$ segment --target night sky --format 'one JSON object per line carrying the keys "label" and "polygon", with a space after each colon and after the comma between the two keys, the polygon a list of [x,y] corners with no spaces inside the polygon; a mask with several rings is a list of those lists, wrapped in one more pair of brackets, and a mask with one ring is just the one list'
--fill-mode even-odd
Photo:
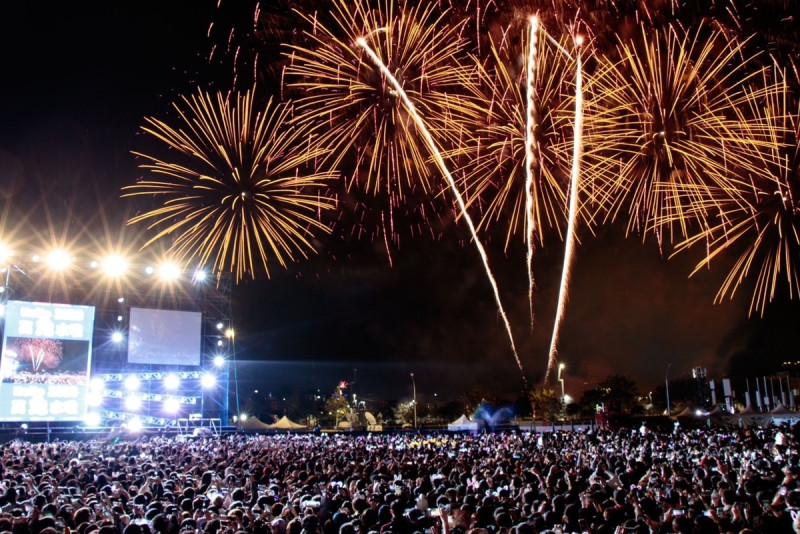
{"label": "night sky", "polygon": [[[0,9],[0,190],[2,197],[2,233],[25,237],[32,246],[60,240],[85,244],[118,236],[136,207],[119,198],[119,189],[143,175],[131,151],[141,149],[139,130],[145,116],[165,117],[171,102],[199,85],[206,89],[228,89],[231,74],[205,61],[213,42],[206,30],[220,15],[214,1],[184,0],[164,2],[5,2]],[[391,266],[380,243],[322,244],[319,256],[233,288],[233,306],[240,391],[262,389],[280,394],[293,387],[331,392],[338,381],[356,379],[355,391],[365,398],[411,397],[410,373],[414,372],[419,398],[450,398],[479,386],[511,400],[521,391],[522,381],[478,254],[460,225],[453,224],[437,239],[406,240],[392,255]],[[623,228],[611,226],[581,235],[559,352],[566,365],[566,390],[574,396],[611,374],[625,374],[637,380],[644,391],[663,382],[668,364],[671,376],[690,375],[692,366],[707,366],[711,378],[774,371],[781,361],[797,358],[796,337],[800,308],[780,297],[763,318],[748,318],[749,287],[741,287],[732,301],[711,305],[724,272],[719,268],[687,278],[702,249],[668,261],[654,243],[625,237]],[[505,253],[496,241],[486,244],[529,383],[536,384],[544,375],[560,275],[563,244],[551,239],[535,255],[535,327],[528,332],[527,283],[522,246]],[[124,235],[133,242],[134,230],[127,228]]]}

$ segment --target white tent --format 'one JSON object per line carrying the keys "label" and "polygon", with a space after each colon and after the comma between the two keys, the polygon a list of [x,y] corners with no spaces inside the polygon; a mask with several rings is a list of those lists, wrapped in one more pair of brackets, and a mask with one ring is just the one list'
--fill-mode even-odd
{"label": "white tent", "polygon": [[240,421],[239,427],[243,429],[268,429],[272,427],[270,425],[263,422],[257,417],[253,416],[248,416],[244,421]]}
{"label": "white tent", "polygon": [[383,429],[382,425],[377,423],[377,421],[373,414],[369,412],[364,412],[364,416],[367,422],[367,432],[381,432]]}
{"label": "white tent", "polygon": [[448,425],[448,431],[477,431],[479,427],[479,421],[473,421],[465,415],[463,413],[460,417]]}
{"label": "white tent", "polygon": [[293,422],[285,416],[282,416],[278,421],[273,424],[266,426],[270,429],[283,430],[293,430],[304,429],[308,428],[305,425]]}

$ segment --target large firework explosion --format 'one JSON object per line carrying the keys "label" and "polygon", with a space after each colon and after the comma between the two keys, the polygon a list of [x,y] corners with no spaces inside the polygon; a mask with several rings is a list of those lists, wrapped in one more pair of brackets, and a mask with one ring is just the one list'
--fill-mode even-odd
{"label": "large firework explosion", "polygon": [[458,142],[463,133],[453,129],[451,116],[458,112],[457,103],[450,95],[463,91],[460,59],[465,41],[459,36],[459,27],[448,25],[444,15],[432,6],[402,6],[393,0],[381,1],[379,8],[372,8],[368,2],[333,1],[328,16],[296,12],[305,23],[305,44],[289,46],[286,74],[287,90],[298,93],[296,123],[310,126],[315,135],[314,142],[329,153],[322,166],[340,169],[346,180],[345,195],[357,199],[352,205],[377,197],[380,223],[378,231],[367,231],[374,238],[381,234],[388,244],[399,239],[394,227],[395,213],[416,211],[433,226],[435,216],[451,208],[448,202],[444,207],[431,202],[443,186],[416,125],[386,77],[356,42],[362,37],[401,84],[438,144],[445,146]]}
{"label": "large firework explosion", "polygon": [[636,38],[618,45],[617,56],[598,56],[598,66],[587,89],[594,94],[587,104],[587,126],[585,164],[586,178],[605,190],[602,196],[611,202],[611,219],[627,211],[627,226],[630,233],[645,234],[652,231],[659,241],[687,235],[693,216],[700,214],[690,206],[702,201],[710,186],[728,188],[735,179],[733,169],[753,169],[754,163],[748,157],[753,145],[762,142],[736,113],[735,98],[745,90],[754,73],[754,58],[745,54],[744,43],[719,30],[700,26],[690,31],[671,25],[654,32],[642,27]]}
{"label": "large firework explosion", "polygon": [[723,253],[730,252],[734,259],[717,295],[717,301],[734,294],[737,288],[754,272],[755,280],[749,313],[763,313],[778,291],[787,291],[791,298],[800,298],[800,192],[800,100],[789,92],[784,73],[778,72],[770,76],[765,71],[763,80],[738,103],[742,120],[752,131],[751,138],[766,138],[768,142],[754,145],[749,157],[756,164],[742,172],[742,179],[733,181],[729,188],[711,187],[710,194],[692,206],[710,223],[677,245],[676,251],[680,252],[695,245],[706,246],[707,252],[694,271],[718,266]]}
{"label": "large firework explosion", "polygon": [[[566,224],[571,146],[571,37],[580,30],[592,40],[586,48],[584,153],[581,158],[581,216],[586,220],[623,220],[630,234],[654,235],[663,247],[680,240],[679,251],[704,241],[709,251],[702,267],[734,244],[748,250],[732,269],[718,297],[730,294],[758,261],[762,262],[752,310],[763,311],[782,272],[794,297],[797,288],[796,233],[794,197],[797,151],[797,101],[790,88],[779,92],[765,73],[764,39],[752,38],[746,22],[759,7],[730,1],[690,7],[673,1],[639,2],[600,0],[589,2],[439,2],[420,7],[398,0],[333,1],[329,10],[294,8],[304,28],[287,43],[284,95],[298,98],[290,125],[309,129],[289,142],[308,147],[320,169],[340,171],[346,180],[338,194],[351,213],[356,233],[399,245],[395,223],[398,213],[417,215],[416,223],[432,227],[455,211],[443,192],[444,184],[415,123],[386,76],[356,43],[362,37],[401,85],[455,170],[471,211],[479,214],[481,231],[502,221],[506,250],[520,232],[526,245],[543,244],[546,227],[561,235]],[[151,157],[152,169],[177,182],[141,182],[135,194],[173,194],[163,208],[141,216],[165,225],[160,238],[192,228],[175,217],[206,217],[205,192],[227,199],[218,189],[228,178],[209,188],[187,187],[205,176]],[[536,10],[556,41],[542,39],[535,55],[534,128],[528,124],[531,106],[525,91],[528,47],[522,25]],[[186,256],[211,257],[215,242],[221,251],[244,241],[208,231],[205,239],[195,236],[176,239],[172,247]],[[216,252],[215,264],[253,275],[253,266],[242,243],[235,254]],[[179,150],[183,145],[153,118],[149,131]],[[241,220],[229,220],[230,232],[246,227]],[[212,145],[195,152],[218,155]],[[526,150],[526,136],[531,131],[535,142]],[[312,158],[292,163],[304,169]],[[769,50],[780,62],[787,54]],[[778,43],[785,43],[786,33],[776,33]],[[317,227],[318,217],[302,222]],[[529,167],[535,179],[522,178]]]}
{"label": "large firework explosion", "polygon": [[324,153],[307,145],[307,132],[301,127],[287,125],[291,111],[291,106],[269,102],[261,109],[254,108],[254,91],[233,97],[219,93],[215,96],[201,91],[175,105],[180,125],[174,126],[156,118],[148,118],[143,130],[171,150],[170,159],[139,153],[147,162],[141,166],[150,172],[150,177],[124,189],[124,196],[149,196],[161,201],[156,207],[132,218],[130,224],[145,222],[156,233],[145,246],[162,239],[169,242],[168,250],[181,262],[197,261],[201,265],[211,263],[215,271],[232,270],[238,280],[246,276],[254,277],[260,269],[268,274],[271,259],[285,267],[288,262],[314,251],[314,231],[321,233],[329,230],[320,220],[320,212],[334,208],[334,202],[322,194],[335,173],[309,169],[309,163]]}

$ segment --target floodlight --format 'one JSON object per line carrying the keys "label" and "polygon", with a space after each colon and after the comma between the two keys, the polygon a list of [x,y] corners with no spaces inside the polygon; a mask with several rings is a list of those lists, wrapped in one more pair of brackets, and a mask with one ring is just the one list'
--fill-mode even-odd
{"label": "floodlight", "polygon": [[126,259],[120,255],[116,254],[112,254],[104,258],[102,262],[102,267],[104,272],[107,276],[116,278],[120,277],[126,273],[128,268],[128,263]]}
{"label": "floodlight", "polygon": [[143,429],[143,424],[140,418],[134,417],[127,422],[127,427],[130,432],[139,432]]}
{"label": "floodlight", "polygon": [[12,257],[14,253],[9,246],[4,243],[0,243],[0,262],[4,262]]}
{"label": "floodlight", "polygon": [[173,262],[165,261],[159,265],[158,270],[158,274],[159,278],[163,281],[173,281],[177,279],[181,274],[181,270],[179,266]]}
{"label": "floodlight", "polygon": [[100,414],[96,412],[91,412],[86,414],[84,421],[85,426],[90,427],[99,427],[101,423],[102,419]]}
{"label": "floodlight", "polygon": [[175,373],[170,373],[165,376],[164,381],[164,385],[165,389],[170,390],[175,390],[179,388],[180,382],[180,378]]}
{"label": "floodlight", "polygon": [[124,337],[122,333],[118,331],[114,331],[111,336],[111,340],[115,343],[119,343],[123,341]]}
{"label": "floodlight", "polygon": [[166,413],[173,414],[177,413],[180,409],[180,402],[175,398],[171,397],[164,400],[163,408]]}
{"label": "floodlight", "polygon": [[226,360],[223,356],[219,355],[218,355],[214,357],[213,362],[214,366],[218,368],[224,367]]}
{"label": "floodlight", "polygon": [[46,260],[47,264],[52,271],[64,271],[70,266],[72,259],[69,253],[63,249],[54,249],[47,255]]}
{"label": "floodlight", "polygon": [[100,407],[103,403],[104,395],[103,397],[102,391],[89,391],[86,398],[88,406],[95,408]]}
{"label": "floodlight", "polygon": [[125,398],[124,402],[126,410],[132,411],[136,411],[140,409],[142,404],[142,399],[137,395],[130,395]]}
{"label": "floodlight", "polygon": [[202,376],[201,380],[201,384],[204,389],[208,389],[213,388],[216,384],[216,378],[212,373],[207,373]]}
{"label": "floodlight", "polygon": [[124,386],[126,390],[131,391],[135,391],[139,389],[140,385],[140,381],[138,377],[134,375],[129,375],[124,382]]}

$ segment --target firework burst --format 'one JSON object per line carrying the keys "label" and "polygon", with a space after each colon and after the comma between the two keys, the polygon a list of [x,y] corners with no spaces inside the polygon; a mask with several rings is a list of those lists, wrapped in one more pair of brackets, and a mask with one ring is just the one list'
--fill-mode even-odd
{"label": "firework burst", "polygon": [[586,126],[584,165],[588,180],[600,188],[599,196],[610,202],[610,218],[615,218],[626,209],[628,213],[627,232],[645,235],[652,231],[661,244],[663,239],[687,235],[689,224],[703,213],[690,207],[704,202],[710,187],[730,188],[732,169],[756,170],[748,155],[755,145],[765,141],[762,137],[751,138],[753,131],[738,115],[732,95],[740,94],[759,70],[752,68],[755,56],[747,56],[744,43],[718,30],[702,26],[687,32],[674,25],[660,30],[642,30],[637,38],[618,46],[618,62],[599,55],[596,71],[587,81]]}
{"label": "firework burst", "polygon": [[327,232],[328,228],[320,220],[320,212],[333,208],[335,203],[323,194],[325,186],[336,176],[330,172],[304,171],[314,159],[325,154],[307,146],[307,132],[296,126],[288,126],[292,107],[269,101],[261,112],[254,108],[254,90],[232,98],[219,93],[215,96],[199,91],[196,95],[184,98],[174,105],[181,123],[176,127],[154,118],[148,118],[143,130],[168,149],[169,159],[138,153],[146,162],[141,167],[151,172],[151,177],[123,189],[123,196],[148,196],[161,200],[160,205],[129,220],[129,224],[148,222],[148,229],[156,232],[144,246],[163,240],[169,242],[168,250],[181,262],[196,260],[202,265],[211,262],[215,270],[229,270],[235,273],[237,281],[246,276],[254,278],[261,269],[268,275],[271,258],[285,268],[288,262],[314,251],[313,231]]}
{"label": "firework burst", "polygon": [[[567,190],[569,186],[574,100],[575,60],[560,49],[550,45],[543,39],[537,47],[535,77],[533,85],[533,120],[529,122],[528,111],[531,107],[526,91],[526,71],[524,57],[528,57],[528,39],[508,39],[490,45],[491,61],[478,64],[476,72],[470,76],[480,83],[464,86],[475,90],[463,107],[472,111],[472,135],[459,147],[447,152],[447,156],[458,162],[458,173],[463,176],[464,188],[469,198],[469,206],[482,213],[477,229],[486,231],[498,224],[504,225],[506,250],[516,234],[523,242],[532,241],[542,246],[547,228],[554,229],[561,238],[566,221]],[[528,227],[534,228],[532,240],[527,237]],[[533,220],[532,225],[525,222],[529,214]],[[532,155],[526,158],[528,144]],[[526,208],[529,192],[531,206]],[[568,45],[566,37],[561,43]],[[530,163],[530,180],[527,170]]]}
{"label": "firework burst", "polygon": [[[461,134],[453,127],[452,114],[457,112],[457,101],[450,95],[459,93],[464,79],[458,62],[463,46],[458,27],[447,26],[443,13],[437,13],[435,5],[401,6],[390,0],[381,3],[381,9],[371,9],[367,3],[335,0],[325,20],[298,11],[309,27],[305,33],[307,44],[289,46],[286,74],[287,89],[298,92],[296,122],[310,127],[316,135],[315,141],[330,153],[321,163],[327,167],[339,169],[347,176],[346,191],[359,191],[385,201],[380,217],[388,235],[394,240],[394,212],[409,198],[423,198],[427,204],[443,187],[418,128],[385,75],[356,43],[360,38],[364,38],[393,76],[398,79],[439,146],[446,146]],[[430,207],[429,213],[441,211]]]}
{"label": "firework burst", "polygon": [[786,288],[791,298],[800,298],[800,181],[800,104],[789,92],[783,74],[772,77],[764,76],[763,81],[756,89],[744,93],[736,102],[742,120],[751,130],[751,139],[765,139],[769,142],[753,144],[750,154],[756,169],[743,172],[743,179],[732,182],[730,187],[712,189],[713,194],[692,207],[713,223],[676,245],[676,251],[680,252],[698,244],[707,246],[707,253],[692,274],[703,268],[711,268],[715,262],[729,257],[723,252],[732,253],[734,261],[716,296],[716,302],[733,295],[738,287],[755,272],[754,288],[750,305],[750,314],[758,313],[763,316],[766,307],[780,289]]}

